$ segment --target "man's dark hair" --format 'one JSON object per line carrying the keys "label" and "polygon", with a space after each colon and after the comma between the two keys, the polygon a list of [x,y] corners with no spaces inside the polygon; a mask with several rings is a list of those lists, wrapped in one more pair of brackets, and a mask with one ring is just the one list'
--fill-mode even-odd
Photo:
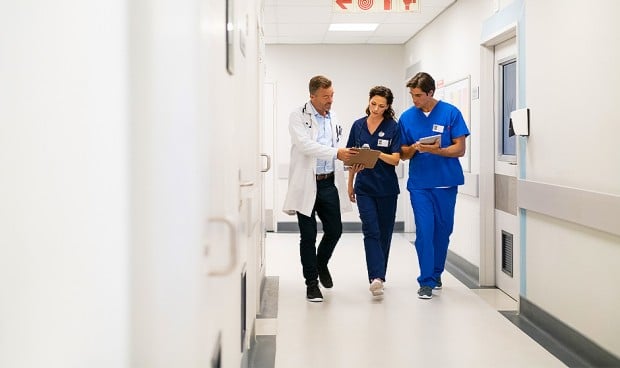
{"label": "man's dark hair", "polygon": [[419,72],[411,78],[408,82],[406,86],[409,88],[419,88],[425,93],[430,94],[432,97],[436,88],[434,79],[432,78],[430,74],[423,72]]}
{"label": "man's dark hair", "polygon": [[309,94],[314,95],[318,89],[323,88],[327,88],[331,87],[332,83],[329,79],[321,75],[319,75],[312,78],[309,83]]}

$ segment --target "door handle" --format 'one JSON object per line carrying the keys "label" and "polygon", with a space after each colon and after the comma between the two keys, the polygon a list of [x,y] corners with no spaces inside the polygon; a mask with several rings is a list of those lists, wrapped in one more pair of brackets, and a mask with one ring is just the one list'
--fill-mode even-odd
{"label": "door handle", "polygon": [[208,222],[215,223],[221,223],[225,224],[228,228],[229,232],[229,260],[227,265],[221,269],[217,270],[212,270],[208,272],[208,276],[224,276],[230,274],[235,268],[237,264],[237,249],[236,228],[236,224],[230,219],[226,217],[213,217],[209,218]]}
{"label": "door handle", "polygon": [[270,170],[271,166],[271,158],[268,154],[264,154],[264,153],[260,155],[264,157],[267,159],[267,167],[265,169],[261,169],[261,172],[268,172]]}

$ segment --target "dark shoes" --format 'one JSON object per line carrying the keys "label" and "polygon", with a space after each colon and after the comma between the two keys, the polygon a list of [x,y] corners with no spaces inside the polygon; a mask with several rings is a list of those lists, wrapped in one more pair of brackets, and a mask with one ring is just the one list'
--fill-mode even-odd
{"label": "dark shoes", "polygon": [[323,287],[328,288],[328,289],[333,287],[333,281],[327,266],[318,269],[319,280]]}
{"label": "dark shoes", "polygon": [[423,299],[431,299],[432,297],[432,288],[428,286],[421,286],[417,293],[418,293],[418,298]]}
{"label": "dark shoes", "polygon": [[318,285],[314,284],[315,285],[311,285],[307,286],[307,290],[306,297],[309,302],[321,302],[323,301],[323,297]]}
{"label": "dark shoes", "polygon": [[[313,302],[323,302],[323,296],[319,288],[318,284],[315,279],[311,284],[312,285],[307,285],[307,290],[306,297],[308,301]],[[333,282],[327,266],[318,268],[318,277],[321,284],[325,288],[333,288]]]}
{"label": "dark shoes", "polygon": [[440,277],[436,279],[436,284],[434,288],[435,289],[442,289],[442,284],[441,277]]}

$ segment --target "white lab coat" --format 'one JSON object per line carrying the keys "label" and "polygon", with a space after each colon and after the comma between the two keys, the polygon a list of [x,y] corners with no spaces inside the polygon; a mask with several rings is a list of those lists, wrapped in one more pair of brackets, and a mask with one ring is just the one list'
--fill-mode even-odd
{"label": "white lab coat", "polygon": [[[295,215],[296,211],[306,216],[311,216],[317,194],[316,171],[317,159],[330,160],[336,157],[341,138],[342,129],[339,125],[336,115],[331,111],[332,141],[332,147],[326,146],[317,142],[319,124],[313,114],[314,109],[309,101],[290,114],[289,123],[289,131],[291,138],[291,155],[289,173],[288,191],[284,202],[283,211],[290,215]],[[351,211],[352,207],[348,195],[347,188],[344,178],[344,166],[342,161],[335,159],[334,165],[335,185],[339,194],[341,212]]]}

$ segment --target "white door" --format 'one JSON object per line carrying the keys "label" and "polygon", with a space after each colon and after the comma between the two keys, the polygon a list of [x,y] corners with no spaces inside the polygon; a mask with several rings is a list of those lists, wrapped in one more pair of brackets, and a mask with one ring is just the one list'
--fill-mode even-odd
{"label": "white door", "polygon": [[495,66],[494,70],[495,92],[495,157],[495,265],[496,285],[515,300],[519,299],[519,241],[516,199],[516,188],[518,163],[516,159],[516,136],[510,134],[509,120],[510,112],[516,109],[517,103],[517,77],[516,38],[512,38],[495,46]]}
{"label": "white door", "polygon": [[[211,111],[201,103],[210,99],[206,92],[208,65],[203,62],[206,56],[200,54],[201,20],[197,15],[198,0],[132,2],[130,13],[130,61],[131,157],[131,238],[131,321],[130,367],[206,366],[218,352],[214,349],[221,327],[209,322],[209,317],[215,313],[219,301],[209,287],[208,272],[216,268],[206,265],[207,218],[214,202],[208,195],[214,188],[208,168],[217,156],[206,148],[209,142],[205,134]],[[211,17],[219,19],[215,11]]]}
{"label": "white door", "polygon": [[200,84],[206,91],[206,97],[203,101],[204,121],[206,128],[202,135],[208,150],[209,161],[205,168],[209,189],[207,202],[209,203],[207,240],[208,246],[208,291],[211,313],[206,327],[212,336],[209,340],[210,347],[214,346],[212,357],[220,356],[221,367],[239,366],[248,353],[255,321],[260,280],[261,229],[260,214],[261,192],[261,157],[259,151],[259,104],[262,85],[259,85],[258,58],[258,15],[256,2],[251,0],[203,1],[205,22],[201,42],[201,52],[206,68]]}
{"label": "white door", "polygon": [[256,68],[256,27],[257,9],[255,1],[164,0],[131,3],[131,23],[132,200],[132,224],[131,348],[131,367],[239,367],[246,356],[256,313],[256,268],[250,259],[257,244],[260,189],[255,183],[260,174],[258,147],[257,95],[259,91]]}
{"label": "white door", "polygon": [[[265,166],[269,162],[275,162],[274,158],[275,148],[275,138],[274,131],[276,115],[275,108],[276,85],[272,82],[265,82],[263,90],[263,120],[261,132],[262,140],[262,146],[261,150],[265,157]],[[276,185],[274,172],[275,168],[271,168],[264,173],[264,210],[263,214],[264,220],[264,226],[267,231],[276,231],[276,222],[275,189]]]}

